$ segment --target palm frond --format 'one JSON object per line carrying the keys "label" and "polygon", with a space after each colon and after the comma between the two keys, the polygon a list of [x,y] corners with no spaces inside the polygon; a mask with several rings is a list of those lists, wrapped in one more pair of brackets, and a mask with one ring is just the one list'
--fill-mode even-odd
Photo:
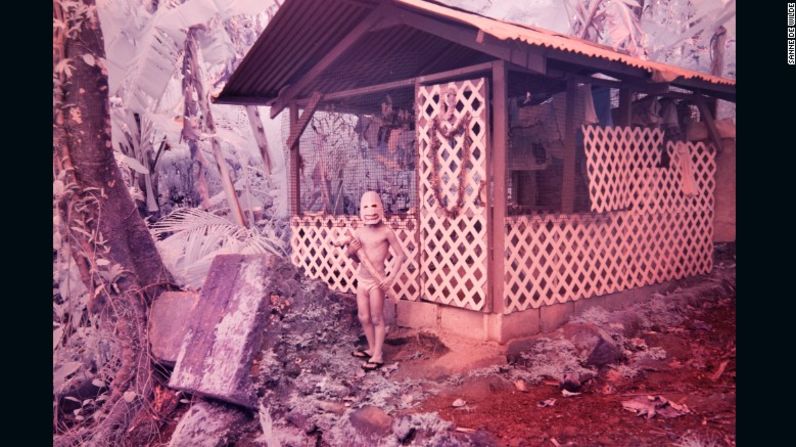
{"label": "palm frond", "polygon": [[268,221],[262,223],[262,228],[255,227],[249,228],[243,227],[222,216],[196,208],[182,208],[150,226],[150,231],[157,240],[156,244],[165,264],[181,285],[196,289],[201,288],[213,258],[220,254],[270,254],[278,256],[287,256],[285,243],[278,237],[273,225]]}

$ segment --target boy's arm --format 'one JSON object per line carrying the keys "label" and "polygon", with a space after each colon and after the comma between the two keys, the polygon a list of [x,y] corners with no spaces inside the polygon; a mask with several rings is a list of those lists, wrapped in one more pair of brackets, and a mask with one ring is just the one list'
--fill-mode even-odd
{"label": "boy's arm", "polygon": [[362,247],[362,243],[359,239],[355,239],[347,245],[346,248],[345,252],[347,256],[353,258],[357,258],[356,254],[357,254],[358,250]]}
{"label": "boy's arm", "polygon": [[387,286],[391,285],[397,277],[407,259],[407,257],[395,233],[390,229],[388,231],[387,238],[390,247],[393,251],[396,258],[391,274],[383,282]]}
{"label": "boy's arm", "polygon": [[362,247],[362,243],[358,237],[356,230],[351,236],[351,240],[346,246],[345,253],[348,257],[352,258],[356,261],[359,262],[357,255],[358,250]]}

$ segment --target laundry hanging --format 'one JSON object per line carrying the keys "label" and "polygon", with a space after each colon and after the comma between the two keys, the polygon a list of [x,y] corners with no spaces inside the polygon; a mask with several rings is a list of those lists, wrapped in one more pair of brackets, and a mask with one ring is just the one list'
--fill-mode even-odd
{"label": "laundry hanging", "polygon": [[681,191],[687,196],[695,196],[698,192],[694,175],[694,170],[690,152],[686,143],[679,142],[675,144],[675,149],[677,156],[681,182]]}
{"label": "laundry hanging", "polygon": [[584,115],[583,124],[595,124],[599,123],[599,119],[596,111],[594,98],[593,98],[591,86],[590,84],[584,84],[578,88],[582,97],[584,102]]}

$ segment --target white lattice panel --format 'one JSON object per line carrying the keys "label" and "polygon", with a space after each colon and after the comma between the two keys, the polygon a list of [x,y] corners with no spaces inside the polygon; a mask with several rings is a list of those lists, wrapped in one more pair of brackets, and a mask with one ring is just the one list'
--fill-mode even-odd
{"label": "white lattice panel", "polygon": [[[715,154],[703,144],[669,142],[663,147],[662,136],[651,130],[614,128],[607,130],[584,125],[590,186],[602,209],[624,208],[618,211],[569,215],[552,214],[507,217],[506,233],[504,306],[506,313],[615,292],[708,272],[712,269],[712,233]],[[678,144],[686,144],[697,192],[689,196],[683,192]],[[668,156],[669,166],[660,166],[664,149]]]}
{"label": "white lattice panel", "polygon": [[[345,293],[355,293],[357,284],[355,273],[357,268],[354,262],[344,254],[344,248],[339,248],[332,245],[346,230],[352,230],[359,225],[359,218],[348,216],[303,216],[291,218],[291,244],[292,250],[291,259],[295,266],[302,267],[307,277],[324,280],[332,290]],[[397,299],[410,300],[417,300],[420,294],[419,279],[419,245],[417,239],[417,219],[412,216],[392,216],[388,220],[408,258],[399,276],[393,285],[391,295]],[[388,259],[386,269],[387,274],[392,274],[393,259],[392,254]]]}
{"label": "white lattice panel", "polygon": [[[488,311],[490,307],[486,300],[487,280],[487,221],[484,185],[486,184],[487,112],[486,79],[478,79],[418,87],[416,93],[419,184],[420,201],[419,214],[422,252],[420,258],[422,299],[473,310]],[[445,137],[435,128],[456,129],[459,123],[467,122],[469,116],[469,122],[464,131]],[[459,198],[460,176],[464,168],[464,179],[461,209],[455,210]],[[440,184],[435,185],[435,176]]]}
{"label": "white lattice panel", "polygon": [[[632,188],[638,179],[637,167],[647,164],[646,158],[658,151],[663,140],[663,133],[660,129],[617,127],[583,126],[584,144],[589,182],[589,194],[592,211],[597,212],[615,211],[629,208],[633,200]],[[658,152],[657,160],[661,158]]]}

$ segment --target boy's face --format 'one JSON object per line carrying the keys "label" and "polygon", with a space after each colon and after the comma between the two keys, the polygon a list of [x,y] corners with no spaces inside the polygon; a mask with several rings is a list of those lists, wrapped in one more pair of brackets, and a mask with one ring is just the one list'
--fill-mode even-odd
{"label": "boy's face", "polygon": [[375,225],[382,221],[384,217],[384,212],[383,205],[379,196],[376,192],[368,191],[363,194],[360,205],[360,217],[365,225]]}

